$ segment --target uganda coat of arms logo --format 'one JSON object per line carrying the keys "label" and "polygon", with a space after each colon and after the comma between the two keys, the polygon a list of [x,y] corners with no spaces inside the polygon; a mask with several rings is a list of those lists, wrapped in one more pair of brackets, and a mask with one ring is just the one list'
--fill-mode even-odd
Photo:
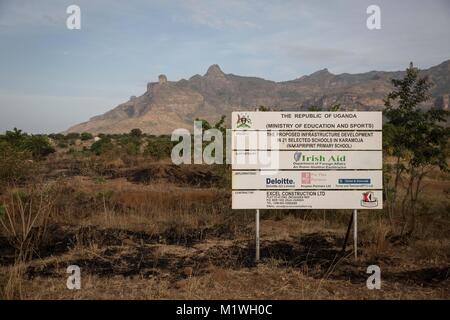
{"label": "uganda coat of arms logo", "polygon": [[252,122],[249,115],[247,114],[238,114],[237,123],[236,121],[237,128],[240,128],[247,129],[251,127]]}

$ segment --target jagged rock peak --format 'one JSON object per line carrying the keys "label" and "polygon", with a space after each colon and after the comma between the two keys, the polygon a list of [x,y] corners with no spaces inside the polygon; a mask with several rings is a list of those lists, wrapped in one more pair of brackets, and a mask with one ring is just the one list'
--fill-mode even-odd
{"label": "jagged rock peak", "polygon": [[325,68],[320,70],[319,70],[311,74],[310,76],[317,75],[332,75],[327,68]]}
{"label": "jagged rock peak", "polygon": [[205,75],[205,76],[209,76],[218,77],[216,76],[223,77],[225,75],[219,66],[220,65],[214,64],[208,68],[208,69]]}
{"label": "jagged rock peak", "polygon": [[162,74],[161,73],[158,77],[159,84],[162,84],[167,83],[167,79],[166,75]]}

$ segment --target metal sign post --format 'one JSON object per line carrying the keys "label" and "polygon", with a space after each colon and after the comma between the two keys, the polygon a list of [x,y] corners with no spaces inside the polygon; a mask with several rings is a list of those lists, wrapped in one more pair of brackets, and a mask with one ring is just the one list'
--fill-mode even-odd
{"label": "metal sign post", "polygon": [[259,209],[256,209],[256,245],[256,249],[255,258],[256,262],[259,262],[260,258],[260,234],[259,236],[260,218]]}
{"label": "metal sign post", "polygon": [[[256,248],[255,249],[255,261],[258,262],[259,262],[260,258],[260,235],[259,231],[260,223],[260,218],[259,209],[256,209],[256,215],[255,228],[256,232],[255,243]],[[259,112],[259,108],[256,108],[255,112]]]}
{"label": "metal sign post", "polygon": [[354,229],[354,250],[355,260],[357,260],[357,227],[357,209],[353,210]]}

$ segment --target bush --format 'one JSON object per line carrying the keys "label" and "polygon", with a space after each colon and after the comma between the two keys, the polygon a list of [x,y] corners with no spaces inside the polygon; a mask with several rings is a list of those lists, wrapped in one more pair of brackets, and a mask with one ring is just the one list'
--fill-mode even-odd
{"label": "bush", "polygon": [[134,128],[136,129],[132,129],[130,132],[130,135],[136,137],[140,137],[142,136],[142,132],[141,129],[138,128]]}
{"label": "bush", "polygon": [[42,135],[30,135],[23,143],[22,148],[26,150],[31,152],[32,156],[36,159],[40,159],[49,155],[50,154],[55,152],[55,149],[51,146],[49,141],[47,137]]}
{"label": "bush", "polygon": [[174,145],[172,141],[164,139],[159,139],[155,140],[149,141],[144,151],[144,155],[149,156],[156,160],[160,160],[171,156],[171,151]]}
{"label": "bush", "polygon": [[123,135],[118,139],[118,143],[125,154],[134,156],[140,154],[140,149],[142,142],[140,137],[136,135]]}
{"label": "bush", "polygon": [[66,135],[66,139],[69,140],[75,140],[80,138],[80,134],[78,133],[69,133]]}
{"label": "bush", "polygon": [[85,141],[93,139],[93,135],[92,134],[87,132],[83,132],[80,137],[82,141]]}
{"label": "bush", "polygon": [[16,248],[16,255],[20,261],[26,261],[32,256],[33,252],[39,245],[44,238],[47,230],[46,226],[52,211],[53,198],[49,188],[41,185],[34,185],[26,191],[8,191],[6,195],[5,201],[2,205],[4,213],[0,220],[0,229],[6,235],[6,239]]}
{"label": "bush", "polygon": [[32,164],[27,162],[30,157],[31,157],[29,153],[24,151],[18,151],[17,149],[6,143],[0,143],[0,187],[10,184],[13,184],[23,179],[28,175],[31,168]]}
{"label": "bush", "polygon": [[103,137],[98,141],[94,142],[91,147],[90,150],[97,155],[100,155],[113,148],[113,145],[111,139],[107,137]]}
{"label": "bush", "polygon": [[17,147],[21,147],[24,141],[28,136],[26,133],[22,133],[22,130],[15,128],[14,127],[13,131],[6,131],[4,138],[5,141],[12,146]]}
{"label": "bush", "polygon": [[47,136],[43,135],[29,135],[16,128],[12,131],[7,131],[4,137],[2,138],[3,142],[10,146],[12,148],[16,149],[16,151],[25,151],[30,152],[34,159],[40,159],[56,151],[51,145],[49,140]]}
{"label": "bush", "polygon": [[68,144],[65,142],[59,142],[57,146],[58,146],[58,148],[64,149],[68,147]]}
{"label": "bush", "polygon": [[59,133],[56,134],[52,133],[54,134],[49,134],[48,137],[56,141],[58,141],[65,140],[65,136],[63,134]]}

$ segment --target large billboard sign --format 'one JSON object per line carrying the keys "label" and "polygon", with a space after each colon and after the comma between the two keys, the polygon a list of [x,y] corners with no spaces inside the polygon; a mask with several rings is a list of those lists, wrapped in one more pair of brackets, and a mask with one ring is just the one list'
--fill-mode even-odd
{"label": "large billboard sign", "polygon": [[382,209],[382,117],[381,112],[232,112],[232,209]]}

